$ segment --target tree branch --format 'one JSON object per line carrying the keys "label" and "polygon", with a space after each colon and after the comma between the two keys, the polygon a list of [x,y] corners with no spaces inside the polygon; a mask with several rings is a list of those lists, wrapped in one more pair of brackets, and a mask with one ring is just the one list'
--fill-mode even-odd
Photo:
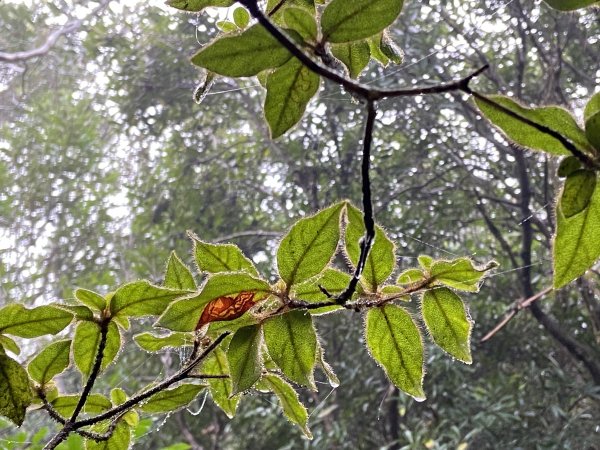
{"label": "tree branch", "polygon": [[372,205],[370,175],[370,160],[373,137],[373,132],[376,115],[376,109],[374,101],[369,100],[366,105],[367,113],[363,143],[362,162],[361,168],[362,184],[362,196],[364,217],[365,233],[360,242],[360,255],[352,278],[349,283],[348,287],[335,299],[337,304],[345,304],[353,295],[360,280],[360,277],[367,261],[368,254],[374,242],[375,236],[375,225]]}
{"label": "tree branch", "polygon": [[260,8],[256,0],[240,0],[240,3],[247,7],[253,17],[283,46],[302,62],[308,69],[321,76],[342,86],[349,92],[367,101],[375,101],[385,98],[445,93],[459,90],[470,94],[469,82],[488,68],[487,64],[464,78],[451,82],[432,86],[402,89],[379,89],[355,81],[346,77],[314,60],[298,47],[295,42],[276,26]]}
{"label": "tree branch", "polygon": [[24,61],[47,54],[61,36],[69,34],[79,29],[83,23],[83,21],[89,17],[94,16],[106,7],[111,0],[102,0],[99,5],[95,8],[83,19],[78,19],[67,22],[65,25],[49,34],[44,42],[38,47],[28,50],[16,52],[0,52],[0,62],[17,62]]}
{"label": "tree branch", "polygon": [[561,134],[546,126],[535,122],[507,108],[484,95],[469,89],[468,92],[481,101],[490,105],[517,120],[536,129],[542,133],[546,134],[559,141],[567,150],[587,167],[595,169],[600,168],[599,164],[586,154],[580,150],[568,139]]}
{"label": "tree branch", "polygon": [[48,443],[43,449],[53,449],[67,438],[72,430],[79,414],[83,408],[100,371],[107,339],[108,329],[110,322],[110,318],[104,318],[99,325],[100,327],[100,340],[92,369],[76,406],[70,418],[65,422],[63,427]]}
{"label": "tree branch", "polygon": [[553,290],[553,287],[549,287],[531,297],[517,301],[515,305],[511,309],[499,323],[489,332],[482,338],[480,342],[485,342],[492,338],[496,334],[514,317],[516,316],[518,312],[530,306],[534,302],[540,299]]}
{"label": "tree branch", "polygon": [[128,410],[157,393],[162,391],[179,381],[186,379],[192,370],[210,354],[231,332],[225,332],[219,336],[198,356],[191,362],[170,377],[148,390],[141,393],[131,398],[125,402],[99,415],[86,419],[74,423],[72,429],[74,430],[100,422],[111,418],[123,412]]}

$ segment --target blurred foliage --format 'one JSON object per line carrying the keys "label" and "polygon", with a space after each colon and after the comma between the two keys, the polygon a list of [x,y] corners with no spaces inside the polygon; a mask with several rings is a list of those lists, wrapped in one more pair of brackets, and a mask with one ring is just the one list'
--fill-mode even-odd
{"label": "blurred foliage", "polygon": [[[262,93],[249,79],[238,82],[219,78],[201,106],[191,100],[199,74],[188,62],[200,42],[208,42],[215,17],[177,14],[141,2],[132,7],[114,0],[113,6],[77,33],[62,38],[48,54],[24,64],[0,64],[0,304],[11,302],[38,303],[70,295],[74,286],[97,289],[140,277],[158,278],[171,248],[186,256],[188,228],[205,240],[235,241],[265,272],[277,239],[293,220],[341,198],[360,200],[357,145],[361,133],[360,110],[337,86],[325,83],[308,116],[285,138],[272,143],[260,112]],[[549,206],[556,187],[556,162],[538,154],[521,153],[481,120],[473,106],[457,93],[435,97],[387,100],[377,130],[373,165],[376,218],[402,246],[396,251],[402,265],[424,252],[438,257],[472,253],[477,260],[496,259],[501,263],[500,273],[489,280],[470,309],[475,321],[473,366],[455,364],[435,349],[428,352],[427,402],[419,404],[394,390],[363,349],[362,327],[356,317],[344,316],[316,323],[325,351],[342,382],[336,390],[320,384],[320,393],[302,392],[315,440],[307,441],[277,413],[271,397],[254,393],[231,422],[207,400],[174,415],[141,422],[139,447],[166,448],[185,441],[191,448],[236,449],[266,448],[393,449],[597,448],[600,442],[600,390],[584,367],[524,310],[488,343],[477,344],[516,300],[525,296],[521,254],[523,221],[530,221],[534,231],[530,280],[536,292],[551,284],[551,239],[554,222]],[[526,103],[563,105],[578,112],[600,83],[600,24],[594,9],[564,15],[536,2],[456,1],[408,2],[393,35],[406,54],[404,66],[383,69],[371,65],[364,73],[365,80],[382,86],[413,85],[422,80],[445,81],[489,61],[492,69],[476,83],[479,90],[512,94]],[[597,271],[539,302],[545,314],[558,320],[563,330],[600,361],[600,309]],[[9,2],[0,9],[0,49],[14,52],[39,42],[49,28],[72,12],[47,1],[31,6]],[[150,382],[146,374],[174,372],[184,355],[167,350],[155,357],[133,350],[120,354],[120,364],[110,367],[106,391],[117,386],[132,388]],[[34,448],[53,425],[40,413],[33,413],[20,430],[0,428],[1,448]],[[531,190],[530,217],[522,215],[520,171],[524,171]],[[61,448],[81,448],[75,436]],[[74,371],[61,379],[68,391]]]}

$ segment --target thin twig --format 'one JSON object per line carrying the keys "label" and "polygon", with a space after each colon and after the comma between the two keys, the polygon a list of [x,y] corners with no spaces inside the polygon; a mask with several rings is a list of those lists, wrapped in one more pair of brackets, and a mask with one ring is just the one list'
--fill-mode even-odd
{"label": "thin twig", "polygon": [[482,338],[480,342],[485,342],[490,339],[496,334],[520,311],[530,306],[534,302],[538,300],[553,290],[553,287],[548,287],[533,296],[523,300],[517,301],[515,305],[511,309],[499,323],[489,332]]}
{"label": "thin twig", "polygon": [[[48,401],[44,391],[40,388],[37,392],[38,397],[42,400],[43,405],[43,409],[45,409],[50,417],[57,422],[63,425],[67,423],[67,419],[60,415],[50,402]],[[74,430],[74,432],[80,435],[85,438],[94,440],[98,442],[99,441],[108,440],[112,435],[116,427],[116,423],[120,417],[114,420],[115,425],[109,427],[105,433],[97,433],[91,432],[84,430]]]}
{"label": "thin twig", "polygon": [[464,92],[467,92],[471,94],[476,98],[483,102],[488,104],[523,123],[530,126],[543,133],[559,141],[567,150],[587,167],[596,169],[600,167],[598,163],[589,156],[577,148],[574,143],[556,131],[544,125],[538,123],[527,118],[516,112],[509,109],[488,97],[475,91],[470,90]]}
{"label": "thin twig", "polygon": [[362,184],[362,194],[365,230],[365,234],[360,242],[360,255],[352,278],[349,283],[347,288],[338,296],[335,299],[338,304],[345,304],[351,298],[355,291],[367,261],[368,255],[375,239],[375,225],[372,205],[370,175],[370,161],[373,137],[373,132],[376,115],[376,109],[374,101],[370,100],[366,104],[367,113],[363,143],[362,162],[361,168]]}
{"label": "thin twig", "polygon": [[150,389],[139,394],[131,398],[125,402],[103,413],[93,417],[76,422],[73,426],[74,430],[100,422],[111,418],[123,412],[128,410],[159,392],[161,392],[175,383],[189,377],[191,371],[211,353],[231,332],[225,332],[219,336],[197,357],[193,361],[170,377]]}
{"label": "thin twig", "polygon": [[106,345],[107,337],[110,321],[106,318],[100,322],[100,340],[92,369],[76,406],[70,418],[65,422],[63,427],[48,443],[43,450],[52,450],[67,438],[73,429],[77,418],[84,406],[100,371]]}
{"label": "thin twig", "polygon": [[260,8],[256,0],[240,0],[242,4],[248,8],[251,14],[276,40],[302,62],[308,69],[321,76],[342,86],[349,92],[367,101],[373,101],[393,97],[413,96],[429,94],[437,94],[460,90],[467,93],[469,82],[489,67],[487,65],[477,70],[471,74],[459,80],[433,86],[401,89],[379,89],[360,83],[348,78],[318,62],[313,59],[297,46],[295,42],[276,26]]}

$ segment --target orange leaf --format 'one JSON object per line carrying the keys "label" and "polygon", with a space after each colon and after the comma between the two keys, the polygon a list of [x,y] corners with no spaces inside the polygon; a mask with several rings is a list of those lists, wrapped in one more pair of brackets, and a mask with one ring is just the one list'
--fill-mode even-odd
{"label": "orange leaf", "polygon": [[226,321],[233,320],[241,316],[256,303],[254,301],[255,292],[241,292],[235,297],[219,297],[210,301],[206,306],[203,311],[199,321],[196,327],[196,331],[206,324],[216,321]]}

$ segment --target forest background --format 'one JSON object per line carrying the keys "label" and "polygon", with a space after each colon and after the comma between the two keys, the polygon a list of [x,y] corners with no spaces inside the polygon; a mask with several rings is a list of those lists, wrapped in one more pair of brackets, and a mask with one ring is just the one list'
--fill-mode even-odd
{"label": "forest background", "polygon": [[[0,6],[0,50],[12,53],[41,45],[52,31],[71,23],[71,29],[36,57],[0,63],[0,305],[17,302],[34,305],[73,296],[74,286],[102,291],[126,281],[145,277],[159,283],[171,249],[192,263],[186,229],[211,242],[235,242],[267,274],[278,240],[294,220],[345,197],[360,205],[358,142],[362,132],[360,107],[335,84],[325,83],[309,108],[310,114],[289,134],[273,142],[260,112],[265,93],[255,81],[219,78],[200,106],[191,99],[201,74],[188,60],[200,45],[209,41],[218,14],[185,15],[160,4],[113,2],[8,2]],[[361,323],[341,315],[317,322],[322,342],[342,384],[300,394],[309,409],[313,441],[306,440],[280,416],[270,397],[250,394],[231,421],[208,400],[170,415],[143,419],[138,428],[138,445],[153,448],[290,448],[595,448],[600,441],[600,386],[599,378],[600,308],[597,271],[532,303],[485,343],[480,339],[522,300],[552,285],[551,247],[554,222],[552,208],[558,184],[556,159],[518,149],[483,120],[465,95],[453,93],[435,97],[387,100],[376,127],[376,153],[372,163],[376,219],[400,245],[396,252],[402,268],[413,265],[420,253],[446,259],[470,254],[479,263],[494,259],[501,264],[469,306],[474,322],[472,366],[456,363],[434,348],[428,349],[427,401],[419,404],[393,387],[363,349]],[[370,65],[361,79],[382,87],[451,80],[487,63],[491,67],[474,82],[479,91],[511,95],[526,104],[557,104],[578,113],[600,83],[600,23],[596,9],[561,14],[538,1],[480,1],[409,1],[390,33],[405,53],[403,64]],[[122,353],[104,381],[112,387],[134,388],[157,374],[175,372],[184,354],[168,349],[154,356],[132,347]],[[0,422],[0,448],[36,448],[53,427],[44,413],[33,413],[18,432],[7,422]],[[76,449],[80,444],[75,435],[64,445]],[[34,351],[26,348],[22,360]]]}

